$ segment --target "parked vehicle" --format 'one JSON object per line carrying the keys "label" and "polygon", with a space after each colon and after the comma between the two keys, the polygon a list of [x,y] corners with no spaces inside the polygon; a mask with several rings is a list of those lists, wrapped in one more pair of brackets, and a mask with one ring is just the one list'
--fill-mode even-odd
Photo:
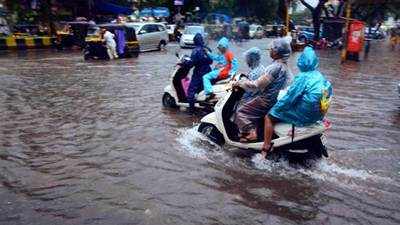
{"label": "parked vehicle", "polygon": [[251,26],[250,24],[249,34],[250,38],[254,39],[255,38],[260,39],[264,37],[264,31],[262,26],[260,25],[252,24]]}
{"label": "parked vehicle", "polygon": [[250,39],[250,34],[249,36],[250,29],[250,25],[245,19],[241,17],[236,17],[238,18],[234,18],[232,24],[232,33],[230,37],[237,41],[241,41],[245,39]]}
{"label": "parked vehicle", "polygon": [[194,36],[198,33],[200,33],[202,36],[205,44],[207,45],[208,43],[208,35],[205,31],[205,29],[203,26],[199,25],[192,25],[190,26],[186,26],[184,31],[180,39],[180,47],[183,48],[194,48],[194,40],[193,42]]}
{"label": "parked vehicle", "polygon": [[266,25],[265,28],[265,35],[268,37],[276,37],[283,36],[284,26],[285,25],[281,25],[276,24],[272,25]]}
{"label": "parked vehicle", "polygon": [[88,30],[90,26],[95,26],[97,25],[84,21],[74,21],[72,22],[62,22],[58,25],[62,28],[58,30],[57,29],[56,47],[59,49],[70,48],[74,46],[77,46],[83,49],[86,45],[85,39],[87,35]]}
{"label": "parked vehicle", "polygon": [[167,24],[166,27],[169,38],[169,41],[171,41],[175,40],[174,33],[174,29],[175,31],[176,25],[174,24]]}
{"label": "parked vehicle", "polygon": [[103,24],[95,26],[89,28],[87,37],[86,38],[86,46],[84,50],[84,60],[93,59],[109,59],[106,48],[101,37],[100,32],[100,28],[105,28],[109,31],[115,34],[117,39],[117,33],[122,33],[116,31],[121,31],[125,36],[125,43],[121,43],[117,40],[116,41],[117,45],[117,49],[119,49],[121,44],[126,45],[122,48],[124,49],[123,54],[119,53],[119,58],[132,57],[132,56],[136,57],[139,52],[139,44],[137,40],[136,33],[134,27],[126,24]]}
{"label": "parked vehicle", "polygon": [[230,16],[224,14],[216,13],[211,13],[207,15],[205,19],[208,22],[206,23],[212,24],[227,23],[231,23],[232,19]]}
{"label": "parked vehicle", "polygon": [[182,33],[181,29],[177,28],[177,25],[173,24],[167,24],[166,27],[169,38],[170,43],[171,41],[175,41],[180,42],[180,39],[182,35]]}
{"label": "parked vehicle", "polygon": [[299,32],[298,33],[298,40],[301,42],[306,42],[311,41],[313,40],[315,35],[314,33],[314,29],[313,27],[301,26],[303,27],[298,27]]}
{"label": "parked vehicle", "polygon": [[6,19],[0,14],[0,36],[7,36],[11,35],[11,32]]}
{"label": "parked vehicle", "polygon": [[366,28],[365,29],[365,38],[370,39],[384,39],[386,36],[384,32],[380,29],[375,28],[371,28],[371,32],[368,27]]}
{"label": "parked vehicle", "polygon": [[132,26],[135,29],[141,52],[146,51],[156,50],[160,50],[165,47],[168,43],[169,39],[167,30],[164,24],[160,23],[145,22],[143,23],[129,23],[125,24],[128,26]]}

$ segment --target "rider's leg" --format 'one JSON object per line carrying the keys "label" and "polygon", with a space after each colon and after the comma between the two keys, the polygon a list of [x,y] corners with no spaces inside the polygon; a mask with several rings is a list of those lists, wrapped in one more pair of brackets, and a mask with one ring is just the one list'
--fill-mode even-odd
{"label": "rider's leg", "polygon": [[203,76],[203,85],[205,93],[208,96],[212,94],[213,93],[212,84],[212,80],[217,79],[219,74],[219,70],[214,70],[210,72]]}
{"label": "rider's leg", "polygon": [[264,156],[265,157],[271,149],[272,147],[271,143],[272,137],[274,131],[274,127],[277,122],[280,120],[270,115],[266,115],[264,119],[264,143],[262,149],[262,153]]}
{"label": "rider's leg", "polygon": [[203,89],[203,87],[202,80],[198,79],[199,80],[192,80],[190,83],[188,90],[188,94],[187,98],[189,105],[189,111],[194,111],[195,101],[196,101],[195,97],[196,93],[197,93]]}

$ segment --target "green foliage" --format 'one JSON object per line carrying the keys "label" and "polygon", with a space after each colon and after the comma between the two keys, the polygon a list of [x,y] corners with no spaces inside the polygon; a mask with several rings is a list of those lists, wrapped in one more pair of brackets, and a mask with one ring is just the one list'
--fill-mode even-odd
{"label": "green foliage", "polygon": [[312,15],[310,11],[311,10],[303,10],[301,11],[296,11],[291,15],[291,19],[293,20],[295,24],[308,25],[309,25],[309,22],[312,21]]}
{"label": "green foliage", "polygon": [[383,1],[374,3],[370,3],[363,0],[355,0],[352,5],[352,17],[359,19],[366,22],[371,25],[382,22],[390,16],[392,16],[396,19],[400,18],[400,1]]}
{"label": "green foliage", "polygon": [[278,0],[228,0],[224,1],[218,1],[218,3],[212,7],[212,11],[218,11],[236,17],[242,16],[244,17],[251,18],[251,20],[255,22],[266,23],[272,22],[278,19]]}

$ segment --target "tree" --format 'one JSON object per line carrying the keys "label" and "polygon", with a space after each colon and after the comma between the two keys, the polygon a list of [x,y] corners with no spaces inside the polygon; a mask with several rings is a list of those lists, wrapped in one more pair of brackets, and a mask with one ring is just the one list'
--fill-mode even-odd
{"label": "tree", "polygon": [[308,3],[304,0],[300,0],[301,3],[311,12],[312,16],[313,25],[314,31],[314,40],[317,41],[320,39],[320,35],[321,19],[321,15],[323,11],[325,8],[325,3],[329,2],[327,1],[329,0],[319,0],[317,5],[315,8]]}

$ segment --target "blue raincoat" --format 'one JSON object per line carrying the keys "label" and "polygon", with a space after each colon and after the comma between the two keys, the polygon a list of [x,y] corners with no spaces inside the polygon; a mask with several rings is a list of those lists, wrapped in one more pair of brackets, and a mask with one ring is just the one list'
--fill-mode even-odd
{"label": "blue raincoat", "polygon": [[193,40],[194,42],[195,47],[192,52],[191,56],[191,60],[188,62],[192,65],[189,66],[194,68],[192,76],[192,80],[197,80],[201,81],[203,75],[211,71],[211,65],[213,61],[212,60],[206,53],[203,39],[202,35],[198,33],[199,34],[196,34]]}
{"label": "blue raincoat", "polygon": [[[221,72],[221,68],[225,67],[228,63],[224,54],[218,53],[217,54],[213,53],[208,53],[209,57],[216,63],[216,68],[214,68],[218,70],[218,72]],[[237,73],[239,65],[238,62],[239,61],[235,58],[233,58],[232,62],[232,66],[230,71],[229,73],[229,77]],[[229,41],[226,37],[222,37],[218,42],[218,46],[220,46],[228,50],[229,48]]]}
{"label": "blue raincoat", "polygon": [[330,98],[333,93],[332,87],[330,82],[326,80],[324,76],[317,70],[319,62],[317,55],[311,47],[306,47],[300,57],[299,57],[297,65],[301,72],[297,75],[285,96],[274,105],[269,114],[274,117],[284,122],[293,124],[297,126],[307,126],[323,119],[324,115],[321,109],[321,101],[325,98]]}
{"label": "blue raincoat", "polygon": [[203,39],[201,34],[197,33],[194,38],[195,50],[194,48],[191,55],[191,59],[188,63],[190,64],[189,67],[194,67],[193,73],[192,75],[190,84],[188,90],[188,94],[187,99],[189,103],[189,107],[193,110],[195,103],[195,94],[203,90],[203,82],[202,80],[203,76],[211,71],[211,65],[213,61],[206,53]]}
{"label": "blue raincoat", "polygon": [[[212,60],[216,62],[216,66],[213,71],[206,74],[203,78],[203,83],[205,94],[208,95],[213,92],[212,85],[212,81],[216,81],[218,79],[226,79],[230,78],[237,73],[238,69],[238,60],[234,57],[233,53],[229,49],[229,40],[224,37],[218,41],[218,46],[225,48],[227,51],[223,54],[215,54],[209,53],[208,55]],[[230,62],[226,59],[228,58],[231,60]]]}

